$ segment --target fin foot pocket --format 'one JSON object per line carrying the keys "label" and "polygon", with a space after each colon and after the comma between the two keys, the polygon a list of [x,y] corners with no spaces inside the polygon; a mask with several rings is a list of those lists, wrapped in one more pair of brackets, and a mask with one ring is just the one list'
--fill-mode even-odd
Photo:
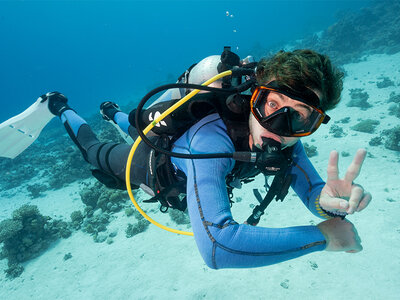
{"label": "fin foot pocket", "polygon": [[116,113],[121,111],[118,105],[118,104],[115,103],[110,101],[106,101],[106,102],[101,103],[100,108],[100,114],[102,115],[103,119],[107,121],[111,121],[115,123],[114,118],[114,117]]}

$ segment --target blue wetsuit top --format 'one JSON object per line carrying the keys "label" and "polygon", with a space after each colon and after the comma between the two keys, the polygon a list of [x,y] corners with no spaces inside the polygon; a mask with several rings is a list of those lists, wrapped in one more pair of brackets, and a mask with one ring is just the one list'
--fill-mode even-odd
{"label": "blue wetsuit top", "polygon": [[[301,226],[285,228],[274,228],[256,227],[235,222],[231,213],[225,178],[232,170],[235,164],[235,160],[226,158],[214,159],[181,159],[172,157],[171,162],[187,176],[187,196],[188,210],[195,239],[203,259],[210,268],[247,268],[264,266],[277,263],[298,257],[312,252],[324,250],[326,246],[325,238],[316,226]],[[216,153],[231,153],[235,150],[225,125],[218,114],[211,114],[194,125],[179,138],[175,143],[172,151],[182,153],[193,154]],[[307,157],[300,140],[294,146],[293,156],[294,166],[290,169],[294,179],[291,186],[311,212],[321,218],[330,219],[319,207],[319,195],[325,183],[320,177]],[[119,111],[114,118],[118,125],[127,133],[129,125],[128,116]]]}
{"label": "blue wetsuit top", "polygon": [[[171,157],[172,162],[177,168],[185,173],[187,178],[187,196],[188,210],[195,239],[203,259],[210,268],[244,268],[264,266],[295,258],[316,251],[325,250],[326,242],[324,236],[316,226],[303,226],[284,228],[274,228],[256,227],[235,222],[231,213],[225,178],[233,169],[235,161],[227,158],[211,159],[182,159]],[[174,152],[193,154],[216,153],[231,153],[235,151],[233,143],[227,133],[226,127],[218,114],[213,114],[206,117],[193,126],[176,141],[173,148]],[[295,175],[291,186],[311,212],[320,218],[330,218],[322,212],[319,206],[318,197],[325,183],[320,177],[308,159],[300,141],[295,144],[293,154],[294,165],[291,170],[291,174]]]}

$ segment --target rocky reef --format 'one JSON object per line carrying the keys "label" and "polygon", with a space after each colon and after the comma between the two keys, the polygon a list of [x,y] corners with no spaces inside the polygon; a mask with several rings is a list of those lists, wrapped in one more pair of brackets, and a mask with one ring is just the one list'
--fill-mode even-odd
{"label": "rocky reef", "polygon": [[303,143],[304,148],[307,156],[310,158],[318,155],[317,147],[313,145],[309,145],[309,144],[305,142],[306,143]]}
{"label": "rocky reef", "polygon": [[[295,48],[310,48],[330,56],[335,64],[343,64],[358,61],[363,54],[372,54],[381,53],[392,54],[400,51],[400,36],[399,32],[400,24],[400,19],[397,14],[400,10],[400,0],[380,1],[376,0],[370,2],[369,6],[355,12],[342,12],[338,17],[338,21],[320,34],[314,34],[305,38],[296,45]],[[384,86],[389,82],[385,81],[377,84]]]}
{"label": "rocky reef", "polygon": [[395,117],[400,118],[400,94],[397,94],[393,92],[390,95],[390,97],[387,102],[390,103],[389,110],[389,114],[392,115],[397,116]]}
{"label": "rocky reef", "polygon": [[173,221],[178,225],[186,225],[190,224],[190,220],[188,215],[187,212],[183,212],[179,210],[175,209],[169,209],[168,212],[171,219]]}
{"label": "rocky reef", "polygon": [[376,126],[380,124],[380,123],[378,120],[368,119],[361,121],[355,125],[350,128],[353,129],[353,130],[366,133],[374,133],[375,131]]}
{"label": "rocky reef", "polygon": [[[59,189],[75,181],[89,178],[91,174],[86,162],[84,161],[80,152],[75,146],[64,146],[73,143],[65,137],[61,136],[50,142],[37,141],[33,144],[15,159],[0,158],[0,186],[2,190],[6,190],[17,187],[23,186],[27,186],[32,198],[38,198],[46,190],[52,189],[53,190]],[[28,184],[35,179],[41,184]],[[39,139],[44,139],[44,137],[39,137]]]}
{"label": "rocky reef", "polygon": [[12,218],[3,220],[0,224],[0,243],[3,243],[0,258],[4,259],[8,258],[8,268],[5,272],[8,278],[14,278],[19,276],[23,271],[23,267],[20,263],[24,262],[39,255],[50,246],[50,244],[59,238],[67,238],[72,234],[68,223],[60,220],[55,220],[41,214],[36,206],[32,205],[23,205],[12,213]]}
{"label": "rocky reef", "polygon": [[125,231],[127,239],[128,238],[130,238],[134,236],[147,230],[150,224],[149,222],[142,217],[140,218],[136,224],[128,224],[128,225]]}
{"label": "rocky reef", "polygon": [[393,86],[395,86],[395,83],[388,77],[382,77],[381,76],[380,81],[377,82],[377,87],[380,88],[385,88]]}
{"label": "rocky reef", "polygon": [[333,135],[333,137],[338,138],[343,137],[347,135],[343,129],[343,128],[335,124],[333,124],[330,128],[329,133]]}
{"label": "rocky reef", "polygon": [[[290,44],[290,49],[311,49],[329,56],[335,65],[342,65],[348,63],[360,61],[363,55],[374,54],[392,54],[400,51],[400,36],[398,28],[400,28],[400,18],[397,17],[400,10],[400,0],[394,0],[382,1],[378,0],[374,0],[367,4],[369,6],[356,11],[343,11],[337,14],[337,21],[326,29],[320,32],[301,37],[298,41]],[[283,48],[280,43],[267,49],[258,42],[248,51],[258,59],[272,54]]]}
{"label": "rocky reef", "polygon": [[98,182],[86,186],[81,189],[80,194],[82,202],[86,205],[83,213],[78,211],[71,214],[71,219],[76,229],[80,227],[83,231],[92,235],[95,242],[101,242],[105,241],[107,237],[104,238],[104,234],[100,234],[107,230],[107,226],[110,222],[113,214],[130,206],[128,195],[125,191],[108,189]]}
{"label": "rocky reef", "polygon": [[104,212],[118,212],[125,207],[127,202],[128,196],[127,192],[119,190],[115,190],[107,188],[99,182],[96,182],[81,189],[79,194],[80,194],[82,202],[88,207],[88,210],[95,210],[100,208]]}
{"label": "rocky reef", "polygon": [[382,135],[384,139],[384,145],[387,149],[395,151],[400,151],[400,126],[396,126],[396,127],[382,131]]}
{"label": "rocky reef", "polygon": [[366,93],[363,89],[357,88],[355,89],[350,89],[350,97],[351,99],[347,104],[348,107],[358,107],[362,110],[365,110],[371,107],[371,104],[368,103],[369,96],[367,92]]}

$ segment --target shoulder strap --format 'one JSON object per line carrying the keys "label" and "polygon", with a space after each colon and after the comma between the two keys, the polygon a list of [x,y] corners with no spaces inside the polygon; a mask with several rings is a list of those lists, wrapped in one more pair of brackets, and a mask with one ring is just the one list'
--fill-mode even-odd
{"label": "shoulder strap", "polygon": [[[150,187],[153,191],[155,196],[148,200],[142,202],[158,202],[161,204],[160,211],[164,213],[168,211],[169,207],[183,211],[187,208],[186,198],[179,197],[181,194],[186,192],[186,181],[179,181],[176,176],[169,156],[162,153],[158,153],[152,149],[150,152],[149,162]],[[171,147],[171,142],[168,136],[164,134],[158,137],[156,144],[158,147],[169,150]]]}
{"label": "shoulder strap", "polygon": [[246,222],[250,225],[255,226],[259,223],[260,219],[268,205],[272,202],[272,201],[276,196],[276,201],[283,201],[287,194],[291,183],[291,174],[279,174],[275,176],[273,181],[266,195],[259,205],[256,206]]}

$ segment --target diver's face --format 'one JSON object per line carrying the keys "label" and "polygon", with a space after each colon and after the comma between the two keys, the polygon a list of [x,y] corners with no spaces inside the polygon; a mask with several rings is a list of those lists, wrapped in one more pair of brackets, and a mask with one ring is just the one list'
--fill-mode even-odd
{"label": "diver's face", "polygon": [[[262,137],[270,138],[282,144],[282,148],[292,146],[301,138],[299,137],[283,137],[268,131],[268,130],[261,126],[251,112],[250,115],[249,126],[250,130],[249,143],[250,148],[252,148],[252,144],[262,150]],[[310,111],[307,109],[307,105],[299,101],[293,99],[285,95],[275,92],[269,93],[267,98],[265,107],[267,116],[284,107],[290,107],[294,109],[299,112],[302,116],[306,118],[309,114]],[[314,91],[319,97],[320,95],[319,91]]]}

